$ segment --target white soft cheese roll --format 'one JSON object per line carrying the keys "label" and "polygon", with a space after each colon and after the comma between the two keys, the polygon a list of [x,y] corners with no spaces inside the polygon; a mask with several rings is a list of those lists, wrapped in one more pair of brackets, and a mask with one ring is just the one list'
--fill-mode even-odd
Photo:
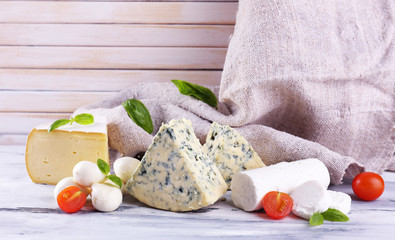
{"label": "white soft cheese roll", "polygon": [[321,213],[326,211],[329,207],[331,202],[331,198],[326,188],[319,183],[315,180],[311,180],[304,183],[295,188],[290,194],[290,196],[293,200],[293,207],[292,212],[296,215],[303,218],[308,219],[315,213]]}
{"label": "white soft cheese roll", "polygon": [[329,207],[330,208],[338,210],[345,214],[347,214],[350,212],[351,208],[351,202],[352,202],[351,198],[348,194],[341,192],[339,192],[328,190],[328,193],[331,200]]}
{"label": "white soft cheese roll", "polygon": [[330,178],[328,170],[324,164],[317,159],[306,159],[288,163],[284,162],[266,167],[240,172],[235,174],[231,182],[232,198],[233,203],[238,207],[246,211],[253,211],[261,208],[261,201],[265,194],[271,191],[278,191],[288,193],[288,194],[296,187],[307,181],[315,180],[325,188],[327,188],[330,182]]}

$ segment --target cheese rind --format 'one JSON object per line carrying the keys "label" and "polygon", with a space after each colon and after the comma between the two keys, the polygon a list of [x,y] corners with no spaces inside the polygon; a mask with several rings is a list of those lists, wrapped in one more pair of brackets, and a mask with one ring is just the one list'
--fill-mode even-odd
{"label": "cheese rind", "polygon": [[208,157],[195,135],[190,121],[185,119],[172,120],[167,124],[163,124],[153,139],[153,141],[127,185],[128,192],[140,201],[150,206],[164,210],[177,211],[189,211],[198,209],[214,203],[226,192],[227,186],[219,171],[215,165]]}
{"label": "cheese rind", "polygon": [[25,157],[26,167],[29,175],[33,182],[37,183],[56,184],[63,178],[72,176],[73,167],[79,162],[83,160],[90,161],[96,163],[98,158],[102,159],[109,163],[107,128],[106,123],[102,122],[96,122],[92,124],[84,126],[74,123],[71,125],[63,126],[48,133],[48,129],[51,124],[50,123],[38,126],[31,131],[27,140]]}
{"label": "cheese rind", "polygon": [[264,167],[265,165],[246,139],[235,130],[226,125],[221,125],[215,122],[211,126],[211,127],[206,139],[204,146],[209,156],[215,163],[220,171],[228,186],[230,188],[231,181],[234,174],[241,171]]}

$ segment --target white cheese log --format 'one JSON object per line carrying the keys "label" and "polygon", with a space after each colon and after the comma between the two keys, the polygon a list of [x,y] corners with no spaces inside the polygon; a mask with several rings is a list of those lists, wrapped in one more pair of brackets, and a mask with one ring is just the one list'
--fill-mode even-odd
{"label": "white cheese log", "polygon": [[347,194],[342,192],[338,192],[329,190],[327,191],[330,198],[330,203],[329,208],[335,209],[340,211],[345,214],[347,214],[350,212],[351,208],[351,201],[352,203],[351,197]]}
{"label": "white cheese log", "polygon": [[294,215],[307,219],[309,219],[313,214],[318,212],[321,213],[326,211],[330,208],[338,210],[345,214],[349,213],[351,206],[351,197],[347,194],[339,192],[328,190],[324,188],[316,181],[308,181],[294,189],[290,195],[293,200],[293,207],[292,211]]}
{"label": "white cheese log", "polygon": [[312,181],[308,181],[300,185],[293,190],[290,195],[293,200],[293,206],[292,211],[294,215],[307,219],[309,219],[313,214],[318,212],[320,213],[325,212],[329,208],[331,201],[330,195],[327,190],[327,189],[322,186],[317,181],[313,180]]}
{"label": "white cheese log", "polygon": [[328,170],[324,164],[317,159],[307,159],[288,163],[284,162],[266,167],[240,172],[235,174],[231,183],[232,197],[233,203],[238,207],[246,211],[253,211],[261,208],[261,201],[265,194],[271,191],[280,191],[288,194],[294,190],[298,186],[307,181],[315,180],[326,189],[330,182],[330,178]]}

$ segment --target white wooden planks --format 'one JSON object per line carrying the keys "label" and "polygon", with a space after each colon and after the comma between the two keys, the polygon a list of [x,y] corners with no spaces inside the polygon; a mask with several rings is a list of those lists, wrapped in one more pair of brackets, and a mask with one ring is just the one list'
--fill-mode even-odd
{"label": "white wooden planks", "polygon": [[[25,134],[29,132],[32,128],[41,124],[54,121],[58,119],[62,119],[71,117],[69,113],[28,113],[14,112],[8,113],[0,112],[0,117],[5,123],[9,123],[9,125],[3,124],[0,124],[0,133],[9,135],[16,134]],[[14,125],[14,127],[10,128],[10,125]]]}
{"label": "white wooden planks", "polygon": [[48,47],[0,46],[0,68],[60,68],[91,69],[222,69],[224,63],[226,52],[226,48],[181,48],[167,47],[163,48],[157,47],[68,47]]}
{"label": "white wooden planks", "polygon": [[0,106],[0,112],[72,112],[80,106],[100,101],[115,94],[114,92],[67,92],[27,91],[2,91],[0,98],[1,105]]}
{"label": "white wooden planks", "polygon": [[179,0],[161,1],[83,0],[61,1],[36,0],[22,1],[0,1],[0,144],[25,144],[27,133],[36,125],[68,116],[79,106],[98,101],[123,89],[144,82],[167,82],[173,79],[181,79],[204,85],[219,85],[227,45],[233,31],[237,7],[237,0]]}
{"label": "white wooden planks", "polygon": [[4,134],[0,133],[0,145],[25,145],[27,140],[27,134]]}
{"label": "white wooden planks", "polygon": [[17,1],[13,2],[5,1],[1,1],[0,6],[1,11],[0,18],[0,22],[17,23],[120,23],[148,23],[175,24],[179,23],[198,24],[234,24],[237,7],[237,3],[217,2],[71,2],[49,1]]}
{"label": "white wooden planks", "polygon": [[[93,70],[57,69],[0,69],[0,87],[5,90],[39,91],[82,91],[86,92],[95,91],[119,91],[125,88],[130,87],[143,82],[168,82],[173,79],[179,79],[204,85],[219,85],[221,76],[221,70],[215,70],[206,71],[198,70]],[[0,105],[5,104],[0,102]]]}
{"label": "white wooden planks", "polygon": [[30,24],[0,23],[0,45],[15,46],[24,46],[28,45],[33,46],[143,46],[172,47],[227,47],[230,35],[233,33],[233,25],[177,25],[125,24]]}

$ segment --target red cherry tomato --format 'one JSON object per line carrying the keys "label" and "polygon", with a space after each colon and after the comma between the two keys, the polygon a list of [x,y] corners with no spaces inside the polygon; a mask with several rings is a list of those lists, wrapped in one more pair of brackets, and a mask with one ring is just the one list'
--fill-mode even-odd
{"label": "red cherry tomato", "polygon": [[275,219],[279,219],[283,218],[288,215],[291,211],[293,206],[293,201],[291,197],[288,194],[280,192],[274,191],[270,191],[272,192],[267,193],[262,200],[262,204],[265,211],[271,218]]}
{"label": "red cherry tomato", "polygon": [[71,213],[75,212],[79,210],[85,205],[87,197],[85,193],[82,190],[75,186],[71,186],[66,188],[59,193],[57,197],[57,202],[59,206],[62,210],[66,212]]}
{"label": "red cherry tomato", "polygon": [[353,179],[352,184],[352,188],[354,193],[361,199],[367,201],[371,201],[376,199],[380,197],[382,194],[384,190],[385,186],[384,182],[381,176],[373,172],[364,172],[359,174]]}

